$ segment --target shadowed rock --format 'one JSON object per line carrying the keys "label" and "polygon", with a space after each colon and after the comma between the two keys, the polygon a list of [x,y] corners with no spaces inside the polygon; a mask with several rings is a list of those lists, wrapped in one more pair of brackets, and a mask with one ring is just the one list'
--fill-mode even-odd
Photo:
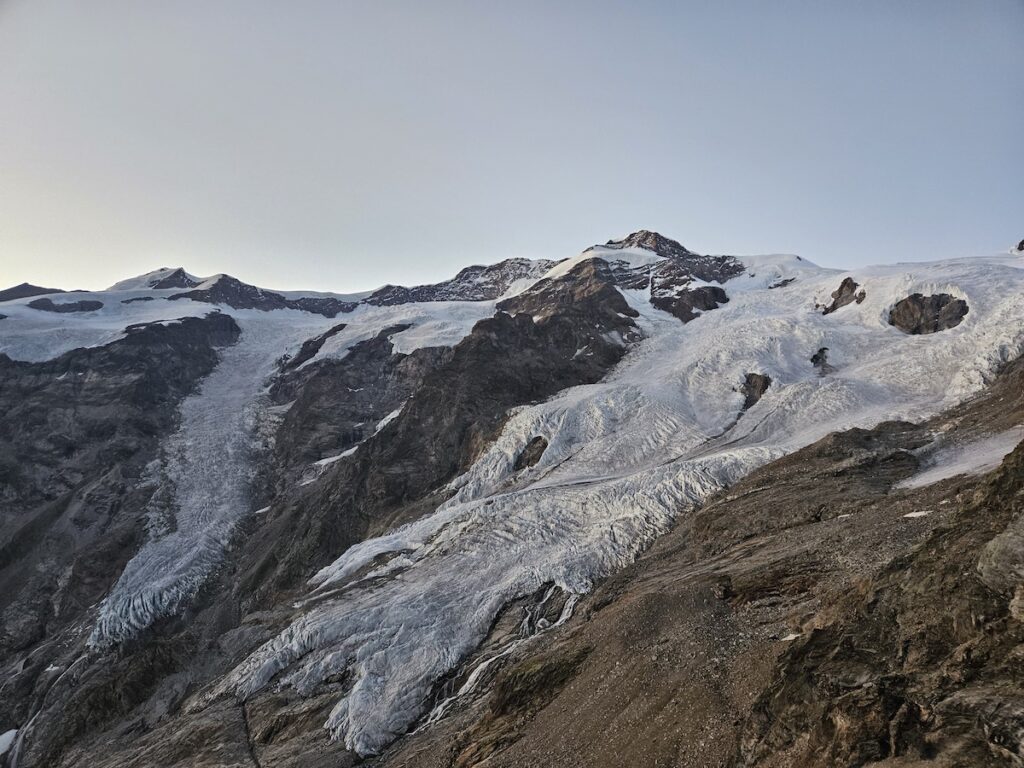
{"label": "shadowed rock", "polygon": [[773,381],[767,374],[749,373],[745,376],[745,381],[740,391],[745,397],[745,401],[743,406],[743,410],[747,410],[757,403],[768,389]]}
{"label": "shadowed rock", "polygon": [[166,276],[151,283],[150,288],[157,289],[192,288],[196,286],[200,283],[189,276],[183,268],[179,267]]}
{"label": "shadowed rock", "polygon": [[846,277],[841,283],[838,289],[830,294],[833,299],[831,304],[824,309],[823,314],[827,315],[834,312],[843,307],[855,302],[859,304],[865,300],[866,294],[864,290],[858,292],[859,284],[855,282],[852,278]]}
{"label": "shadowed rock", "polygon": [[695,319],[702,312],[717,308],[728,301],[728,296],[723,288],[716,286],[702,286],[695,288],[683,289],[673,296],[653,296],[650,300],[652,305],[659,309],[669,312],[685,323]]}
{"label": "shadowed rock", "polygon": [[928,296],[916,293],[897,303],[890,312],[889,323],[908,334],[928,334],[950,329],[959,325],[969,310],[967,303],[948,294],[939,294]]}
{"label": "shadowed rock", "polygon": [[208,286],[173,295],[168,298],[174,300],[188,299],[199,302],[226,305],[236,309],[255,309],[269,311],[280,309],[297,309],[333,318],[338,314],[353,311],[358,304],[329,297],[304,297],[297,299],[289,299],[280,294],[253,286],[227,275],[223,275],[202,285]]}
{"label": "shadowed rock", "polygon": [[346,328],[346,324],[342,323],[317,336],[307,340],[302,344],[298,353],[284,364],[284,368],[288,370],[297,368],[314,357],[319,351],[327,340]]}
{"label": "shadowed rock", "polygon": [[514,471],[519,471],[527,467],[531,467],[537,464],[546,449],[548,445],[548,441],[542,436],[534,436],[527,444],[516,458],[513,467]]}
{"label": "shadowed rock", "polygon": [[450,280],[435,284],[408,287],[387,285],[376,291],[364,300],[367,304],[385,306],[416,302],[455,301],[481,301],[499,299],[519,280],[538,279],[559,262],[554,261],[513,258],[491,265],[466,267]]}
{"label": "shadowed rock", "polygon": [[828,363],[828,357],[829,347],[821,347],[810,359],[813,366],[819,369],[819,374],[824,375],[833,371],[834,371],[834,367]]}
{"label": "shadowed rock", "polygon": [[83,300],[72,302],[55,303],[50,298],[41,298],[29,302],[28,306],[37,310],[58,313],[64,313],[87,312],[99,310],[104,306],[102,302],[91,300]]}

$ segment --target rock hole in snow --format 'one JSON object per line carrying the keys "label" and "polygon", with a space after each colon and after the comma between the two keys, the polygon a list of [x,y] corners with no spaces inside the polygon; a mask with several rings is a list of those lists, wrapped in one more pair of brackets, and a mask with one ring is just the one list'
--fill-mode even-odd
{"label": "rock hole in snow", "polygon": [[516,458],[513,467],[514,471],[519,471],[525,468],[534,466],[538,463],[548,445],[547,439],[542,436],[534,436],[526,445]]}

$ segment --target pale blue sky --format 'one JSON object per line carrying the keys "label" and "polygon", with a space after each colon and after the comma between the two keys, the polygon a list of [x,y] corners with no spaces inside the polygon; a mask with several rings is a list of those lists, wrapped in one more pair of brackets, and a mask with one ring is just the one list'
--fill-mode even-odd
{"label": "pale blue sky", "polygon": [[516,256],[559,258],[638,228],[656,229],[697,250],[715,253],[794,252],[831,267],[1004,251],[1024,234],[1024,0],[893,2],[345,2],[0,0],[0,286],[23,281],[92,289],[159,266],[183,265],[199,275],[224,271],[268,287],[346,291],[443,279],[462,266]]}

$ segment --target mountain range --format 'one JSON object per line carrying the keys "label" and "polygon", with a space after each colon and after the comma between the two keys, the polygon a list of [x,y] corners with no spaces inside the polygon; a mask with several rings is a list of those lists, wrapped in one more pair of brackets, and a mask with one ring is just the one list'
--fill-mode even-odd
{"label": "mountain range", "polygon": [[514,259],[465,269],[443,283],[349,294],[267,290],[228,275],[199,277],[179,267],[159,269],[100,290],[67,292],[23,284],[0,293],[0,766],[387,766],[391,767],[1023,765],[1024,738],[1024,247],[986,256],[835,271],[794,255],[701,255],[656,232],[641,231],[561,260]]}

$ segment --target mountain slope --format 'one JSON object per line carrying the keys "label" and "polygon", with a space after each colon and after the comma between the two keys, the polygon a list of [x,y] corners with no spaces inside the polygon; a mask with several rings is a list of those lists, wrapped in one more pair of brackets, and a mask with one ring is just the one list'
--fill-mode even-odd
{"label": "mountain slope", "polygon": [[[239,334],[206,372],[167,403],[177,418],[161,421],[149,440],[159,447],[145,473],[121,481],[135,500],[126,512],[130,542],[101,582],[105,597],[7,650],[1,659],[16,694],[0,718],[19,730],[11,751],[19,765],[301,764],[314,758],[343,766],[384,751],[383,761],[409,761],[405,749],[420,749],[469,766],[516,743],[560,689],[608,656],[589,641],[547,657],[548,643],[583,630],[578,618],[660,536],[689,530],[688,563],[708,574],[727,550],[743,590],[788,590],[785,571],[769,568],[740,543],[780,523],[717,503],[725,489],[769,481],[785,494],[785,473],[818,461],[820,481],[792,491],[792,514],[824,517],[813,497],[829,477],[867,477],[829,493],[877,503],[928,456],[963,467],[1013,441],[991,413],[987,448],[960,449],[931,422],[991,388],[997,374],[1024,351],[1024,269],[1010,256],[870,268],[842,274],[791,256],[701,256],[658,234],[643,231],[557,263],[513,261],[469,269],[442,284],[356,296],[276,293],[222,275],[181,289],[184,270],[163,270],[81,298],[104,304],[98,311],[55,315],[16,301],[6,303],[2,349],[36,373],[23,397],[37,398],[62,375],[46,361],[83,345],[104,354],[146,329],[176,328],[180,317],[233,322]],[[0,562],[0,572],[40,607],[65,576],[55,572],[29,584]],[[831,550],[811,539],[778,542],[778,562],[804,563],[803,553]],[[614,753],[632,738],[658,741],[636,723],[614,732]],[[863,537],[864,557],[897,552],[877,535]],[[16,464],[27,459],[27,439],[13,434],[5,443]],[[648,617],[686,632],[690,625],[664,607]],[[87,483],[113,467],[104,453],[80,477]],[[472,731],[454,753],[450,728],[459,722]],[[91,429],[116,431],[120,414],[108,412]],[[857,431],[876,428],[880,448],[865,448]],[[849,282],[854,300],[822,312]],[[15,504],[2,535],[24,523]],[[955,324],[945,321],[953,301],[966,307]],[[782,747],[741,755],[762,763]],[[867,571],[843,567],[830,585]],[[892,419],[927,424],[919,427],[877,427]],[[493,689],[491,714],[473,720]],[[913,312],[895,309],[916,295]],[[394,742],[420,724],[420,736]]]}

